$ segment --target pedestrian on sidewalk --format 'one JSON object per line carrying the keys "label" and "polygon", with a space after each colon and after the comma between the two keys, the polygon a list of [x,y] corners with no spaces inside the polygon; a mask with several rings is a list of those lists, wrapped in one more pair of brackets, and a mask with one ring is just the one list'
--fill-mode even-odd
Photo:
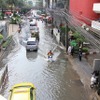
{"label": "pedestrian on sidewalk", "polygon": [[79,48],[79,54],[78,52],[79,60],[80,61],[82,61],[82,48]]}
{"label": "pedestrian on sidewalk", "polygon": [[71,50],[71,54],[73,57],[74,53],[74,47],[72,45]]}
{"label": "pedestrian on sidewalk", "polygon": [[51,30],[51,34],[53,37],[53,27]]}
{"label": "pedestrian on sidewalk", "polygon": [[68,55],[71,55],[72,48],[73,47],[69,46],[67,52],[68,50]]}
{"label": "pedestrian on sidewalk", "polygon": [[21,23],[19,23],[19,27],[21,30],[22,26],[21,28]]}

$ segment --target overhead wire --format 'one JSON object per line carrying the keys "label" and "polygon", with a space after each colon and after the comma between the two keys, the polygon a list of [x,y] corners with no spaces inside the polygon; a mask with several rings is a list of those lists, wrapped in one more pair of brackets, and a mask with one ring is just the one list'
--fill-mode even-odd
{"label": "overhead wire", "polygon": [[85,24],[81,21],[80,21],[73,16],[70,16],[72,15],[67,13],[63,10],[52,10],[51,12],[60,16],[64,18],[67,24],[69,24],[77,30],[80,34],[86,38],[86,40],[90,41],[89,42],[95,46],[100,50],[100,41],[95,38],[93,37],[95,36],[93,36],[87,31],[81,27],[83,25],[81,24]]}

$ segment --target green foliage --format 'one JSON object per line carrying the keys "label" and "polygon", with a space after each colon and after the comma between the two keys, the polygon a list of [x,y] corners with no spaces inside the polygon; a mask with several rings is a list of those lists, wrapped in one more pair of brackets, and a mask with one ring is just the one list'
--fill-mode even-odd
{"label": "green foliage", "polygon": [[3,48],[8,48],[6,47],[10,44],[12,37],[12,36],[9,36],[7,39],[2,45]]}
{"label": "green foliage", "polygon": [[62,26],[60,28],[61,33],[66,33],[71,30],[69,29],[71,28],[64,26],[64,25],[63,23]]}
{"label": "green foliage", "polygon": [[67,30],[68,29],[64,26],[60,27],[60,29],[61,33],[65,33]]}
{"label": "green foliage", "polygon": [[14,7],[23,8],[21,7],[25,6],[25,4],[24,0],[2,0],[5,1],[5,2],[7,8],[7,4],[9,9],[9,5],[13,7],[14,5]]}
{"label": "green foliage", "polygon": [[70,45],[75,47],[76,45],[77,47],[77,42],[74,40],[73,39],[70,43]]}
{"label": "green foliage", "polygon": [[79,48],[80,47],[76,46],[74,48],[74,53],[77,54],[78,54],[79,50]]}
{"label": "green foliage", "polygon": [[76,41],[77,43],[82,42],[80,43],[84,42],[84,39],[80,37],[81,38],[77,38]]}
{"label": "green foliage", "polygon": [[11,16],[11,24],[17,24],[21,22],[21,19],[19,15],[15,13],[14,14],[12,18]]}
{"label": "green foliage", "polygon": [[2,34],[0,34],[0,39],[3,39],[4,38]]}
{"label": "green foliage", "polygon": [[24,14],[31,10],[31,8],[22,7],[24,8],[21,9],[21,13],[25,13]]}
{"label": "green foliage", "polygon": [[73,32],[73,36],[78,44],[79,43],[81,42],[81,43],[85,41],[85,39],[80,33],[76,32],[74,34]]}
{"label": "green foliage", "polygon": [[89,52],[89,48],[85,47],[83,47],[82,50],[82,52],[88,53]]}
{"label": "green foliage", "polygon": [[4,19],[4,15],[1,11],[0,13],[0,20],[3,20]]}
{"label": "green foliage", "polygon": [[78,32],[74,32],[76,33],[73,33],[73,37],[76,39],[81,37],[81,36]]}

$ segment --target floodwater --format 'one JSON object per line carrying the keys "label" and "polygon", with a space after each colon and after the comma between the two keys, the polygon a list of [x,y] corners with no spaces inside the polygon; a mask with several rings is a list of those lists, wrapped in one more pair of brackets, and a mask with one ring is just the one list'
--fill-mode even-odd
{"label": "floodwater", "polygon": [[[25,82],[31,82],[35,85],[36,89],[36,99],[39,100],[88,100],[88,96],[84,88],[84,86],[80,80],[80,78],[74,70],[73,70],[71,65],[66,56],[66,54],[63,49],[59,47],[55,40],[56,39],[52,37],[50,33],[50,28],[40,21],[38,21],[38,25],[40,33],[40,37],[39,46],[38,52],[27,52],[25,46],[27,37],[31,36],[30,35],[29,26],[28,22],[23,28],[21,34],[16,33],[16,34],[14,37],[14,38],[16,45],[15,47],[7,57],[7,58],[4,59],[4,64],[5,62],[8,67],[8,75],[5,86],[3,87],[2,92],[1,94],[5,97],[8,98],[9,94],[9,90],[10,90],[12,86],[18,83]],[[47,53],[49,50],[53,50],[54,54],[53,60],[55,61],[53,62],[48,62],[47,59]]]}

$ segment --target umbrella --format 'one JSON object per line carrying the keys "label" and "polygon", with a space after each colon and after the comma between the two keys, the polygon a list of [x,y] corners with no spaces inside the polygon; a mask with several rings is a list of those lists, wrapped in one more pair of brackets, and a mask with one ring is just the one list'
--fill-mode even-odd
{"label": "umbrella", "polygon": [[71,46],[75,47],[77,44],[75,40],[72,40],[70,43]]}

